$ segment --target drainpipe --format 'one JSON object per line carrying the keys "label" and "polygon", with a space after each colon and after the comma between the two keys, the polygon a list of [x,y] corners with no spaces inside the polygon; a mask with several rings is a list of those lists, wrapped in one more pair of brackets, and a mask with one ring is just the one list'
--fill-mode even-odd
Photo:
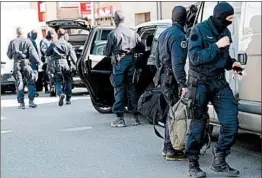
{"label": "drainpipe", "polygon": [[158,1],[156,1],[156,10],[157,16],[157,20],[159,20],[159,10]]}
{"label": "drainpipe", "polygon": [[160,20],[164,19],[162,17],[162,1],[160,1],[159,4],[159,16]]}

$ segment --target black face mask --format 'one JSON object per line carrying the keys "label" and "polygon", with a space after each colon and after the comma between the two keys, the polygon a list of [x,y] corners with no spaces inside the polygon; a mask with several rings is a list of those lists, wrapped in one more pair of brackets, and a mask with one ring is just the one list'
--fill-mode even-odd
{"label": "black face mask", "polygon": [[184,26],[186,24],[186,20],[187,14],[186,9],[182,6],[178,6],[174,7],[174,8],[172,12],[172,21],[173,23],[177,23],[181,25],[182,26]]}
{"label": "black face mask", "polygon": [[228,3],[224,2],[221,2],[214,8],[212,20],[213,23],[219,33],[223,32],[232,22],[225,19],[228,17],[234,14],[234,10],[232,6]]}

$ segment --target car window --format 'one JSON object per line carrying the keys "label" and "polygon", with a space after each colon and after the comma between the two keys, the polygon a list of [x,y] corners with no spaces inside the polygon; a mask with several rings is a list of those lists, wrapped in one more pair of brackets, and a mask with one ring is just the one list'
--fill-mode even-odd
{"label": "car window", "polygon": [[107,38],[108,34],[112,31],[110,30],[102,30],[101,39],[102,40],[107,40]]}
{"label": "car window", "polygon": [[149,36],[154,34],[155,33],[155,29],[147,29],[143,32],[142,32],[141,36],[141,40],[144,45],[146,46],[146,41],[148,37]]}
{"label": "car window", "polygon": [[66,29],[66,32],[70,35],[79,35],[77,34],[88,35],[89,33],[89,31],[84,29]]}
{"label": "car window", "polygon": [[153,42],[151,48],[151,53],[148,60],[148,65],[155,65],[155,58],[157,45],[158,39],[160,35],[163,31],[169,27],[170,26],[160,26],[162,27],[158,27],[154,35],[154,37]]}
{"label": "car window", "polygon": [[96,55],[103,55],[103,52],[106,44],[103,44],[97,47]]}
{"label": "car window", "polygon": [[94,46],[90,54],[95,55],[103,55],[103,51],[105,46],[106,46],[106,43],[94,43]]}

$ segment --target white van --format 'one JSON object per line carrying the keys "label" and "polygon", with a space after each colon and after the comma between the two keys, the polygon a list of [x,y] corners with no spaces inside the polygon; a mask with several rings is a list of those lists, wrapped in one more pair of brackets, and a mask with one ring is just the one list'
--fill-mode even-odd
{"label": "white van", "polygon": [[36,10],[32,10],[29,6],[28,9],[24,7],[25,8],[17,8],[16,4],[15,2],[2,2],[1,5],[1,62],[7,63],[2,65],[1,66],[1,89],[2,94],[5,90],[5,89],[10,88],[15,91],[14,87],[15,81],[14,83],[14,79],[11,75],[13,68],[13,60],[10,60],[7,56],[7,51],[10,41],[16,38],[16,28],[19,27],[23,27],[26,33],[27,33],[34,29],[38,32],[37,44],[39,44],[41,39],[42,39],[42,32],[40,27],[40,23],[38,21],[38,14]]}

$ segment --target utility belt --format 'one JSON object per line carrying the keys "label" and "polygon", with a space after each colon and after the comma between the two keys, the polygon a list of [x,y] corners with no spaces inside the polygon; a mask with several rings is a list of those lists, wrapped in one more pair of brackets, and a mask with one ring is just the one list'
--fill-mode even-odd
{"label": "utility belt", "polygon": [[189,84],[189,90],[190,88],[189,94],[186,100],[183,101],[187,106],[190,112],[187,114],[189,114],[189,118],[194,119],[192,118],[197,117],[193,115],[197,113],[194,110],[195,101],[197,92],[197,88],[198,84],[202,83],[202,84],[214,81],[222,80],[225,79],[225,75],[226,74],[222,73],[216,76],[212,77],[208,77],[202,74],[200,74],[192,70],[189,70],[188,74],[189,76],[188,80]]}
{"label": "utility belt", "polygon": [[[204,75],[194,71],[190,69],[188,73],[189,77],[191,78],[195,78],[198,82],[204,83],[212,81],[217,80],[225,79],[225,74],[223,73],[220,74],[212,77],[208,77]],[[189,78],[189,80],[190,84],[191,82]],[[193,81],[194,83],[194,80]]]}
{"label": "utility belt", "polygon": [[18,59],[20,60],[15,60],[14,63],[20,64],[21,68],[22,67],[26,66],[31,65],[30,60],[28,59]]}
{"label": "utility belt", "polygon": [[125,56],[133,56],[134,54],[130,52],[126,53],[114,54],[111,56],[111,64],[116,64],[120,62]]}

